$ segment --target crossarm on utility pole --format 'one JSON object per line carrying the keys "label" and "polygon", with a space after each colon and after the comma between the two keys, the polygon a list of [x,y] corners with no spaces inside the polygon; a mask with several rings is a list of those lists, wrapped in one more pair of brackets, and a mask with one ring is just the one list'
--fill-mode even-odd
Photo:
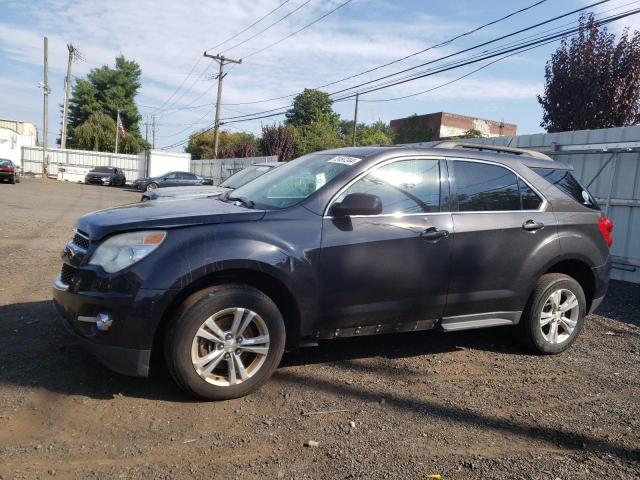
{"label": "crossarm on utility pole", "polygon": [[219,55],[210,55],[205,52],[202,55],[216,61],[219,65],[219,73],[217,77],[218,80],[217,97],[215,108],[214,135],[213,146],[213,158],[217,158],[218,154],[220,118],[220,109],[222,94],[222,87],[223,79],[226,74],[224,74],[224,65],[230,63],[242,64],[242,59],[235,60]]}

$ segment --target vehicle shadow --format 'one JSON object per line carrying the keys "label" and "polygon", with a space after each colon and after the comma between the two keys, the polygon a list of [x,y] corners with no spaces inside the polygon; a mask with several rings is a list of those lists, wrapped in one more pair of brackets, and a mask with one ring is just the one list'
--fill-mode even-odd
{"label": "vehicle shadow", "polygon": [[[42,388],[55,393],[70,395],[81,395],[98,399],[109,399],[119,395],[179,402],[190,402],[194,401],[175,386],[161,360],[156,357],[152,365],[152,372],[150,378],[133,378],[111,372],[84,350],[77,340],[64,327],[54,312],[51,301],[8,304],[0,308],[0,383]],[[511,337],[507,329],[490,329],[490,330],[448,334],[436,332],[423,332],[343,339],[323,342],[318,346],[285,353],[280,367],[307,365],[381,356],[392,358],[408,358],[422,355],[443,353],[465,348],[483,349],[519,355],[527,353]]]}
{"label": "vehicle shadow", "polygon": [[[65,330],[53,310],[51,301],[5,304],[0,309],[0,383],[42,388],[59,394],[80,395],[100,399],[108,399],[118,395],[178,402],[193,402],[177,388],[160,360],[155,359],[150,378],[133,378],[114,373],[104,367],[81,347],[75,338]],[[351,360],[378,357],[395,359],[440,354],[464,349],[477,350],[513,355],[530,355],[515,339],[508,327],[445,334],[438,331],[432,331],[339,339],[321,342],[318,346],[285,353],[280,366],[281,373],[286,367],[330,363],[347,362]],[[638,296],[633,297],[638,286],[617,281],[597,312],[613,320],[639,325]]]}

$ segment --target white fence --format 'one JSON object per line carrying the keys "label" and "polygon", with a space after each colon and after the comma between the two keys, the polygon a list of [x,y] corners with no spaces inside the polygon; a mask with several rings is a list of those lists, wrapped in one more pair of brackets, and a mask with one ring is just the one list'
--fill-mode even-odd
{"label": "white fence", "polygon": [[[48,167],[48,176],[57,177],[59,168],[71,167],[86,168],[92,168],[98,166],[112,166],[123,170],[128,182],[144,175],[146,169],[144,156],[130,155],[79,150],[61,149],[51,149],[47,151]],[[22,147],[22,169],[24,173],[38,176],[42,175],[42,157],[43,153],[41,147]]]}
{"label": "white fence", "polygon": [[640,283],[640,125],[635,126],[603,129],[490,138],[469,140],[480,143],[533,149],[546,153],[556,160],[572,164],[579,179],[591,192],[614,223],[612,254],[614,260],[612,278]]}
{"label": "white fence", "polygon": [[231,158],[221,159],[203,159],[191,160],[191,172],[206,178],[211,178],[214,185],[218,185],[231,175],[255,163],[275,162],[279,161],[277,156],[263,156],[261,157]]}

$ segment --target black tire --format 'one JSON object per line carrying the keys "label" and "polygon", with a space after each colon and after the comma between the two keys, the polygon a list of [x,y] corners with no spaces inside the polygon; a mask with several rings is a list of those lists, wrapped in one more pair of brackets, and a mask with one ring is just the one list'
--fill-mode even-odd
{"label": "black tire", "polygon": [[[258,388],[273,374],[283,355],[286,337],[284,323],[281,313],[273,301],[262,292],[249,286],[234,284],[224,284],[211,287],[196,293],[185,300],[174,316],[165,336],[164,350],[167,367],[176,383],[187,392],[197,398],[205,400],[225,400],[241,397]],[[217,313],[230,308],[243,308],[255,312],[263,321],[269,336],[268,352],[262,364],[252,376],[234,385],[215,385],[204,379],[196,370],[192,361],[192,347],[196,333],[207,319]],[[227,368],[223,359],[220,364],[223,368]]]}
{"label": "black tire", "polygon": [[148,184],[145,189],[148,191],[157,189],[158,188],[158,184],[154,182],[152,182]]}
{"label": "black tire", "polygon": [[[516,328],[518,339],[527,347],[539,354],[558,354],[568,349],[576,339],[582,329],[586,312],[586,301],[584,292],[580,284],[573,278],[567,275],[558,273],[549,273],[540,277],[523,313],[519,323]],[[576,324],[572,332],[561,343],[552,343],[546,339],[541,326],[541,315],[547,301],[552,293],[559,290],[568,290],[577,298],[577,306],[578,310]]]}
{"label": "black tire", "polygon": [[9,178],[9,183],[11,184],[15,184],[16,182],[16,177],[17,176],[13,175]]}

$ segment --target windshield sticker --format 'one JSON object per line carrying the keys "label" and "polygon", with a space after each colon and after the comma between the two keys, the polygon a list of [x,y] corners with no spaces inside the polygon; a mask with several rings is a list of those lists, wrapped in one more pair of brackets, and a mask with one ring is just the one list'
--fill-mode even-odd
{"label": "windshield sticker", "polygon": [[342,156],[341,155],[333,157],[327,161],[330,163],[336,163],[350,166],[355,164],[361,161],[361,159],[356,157]]}
{"label": "windshield sticker", "polygon": [[326,177],[325,173],[318,173],[320,174],[316,174],[315,179],[316,186],[316,190],[320,189],[321,187],[325,185],[326,181]]}

